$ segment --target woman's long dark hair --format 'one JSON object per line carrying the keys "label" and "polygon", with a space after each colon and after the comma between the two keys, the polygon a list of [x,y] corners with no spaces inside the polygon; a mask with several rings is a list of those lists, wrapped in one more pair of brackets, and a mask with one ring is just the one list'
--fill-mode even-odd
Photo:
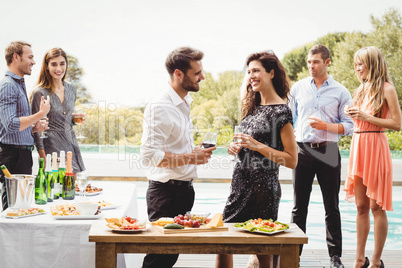
{"label": "woman's long dark hair", "polygon": [[[283,66],[273,51],[266,51],[262,52],[256,53],[250,55],[247,60],[247,67],[253,61],[259,61],[262,65],[266,72],[270,72],[273,68],[274,72],[274,78],[272,79],[273,85],[277,94],[284,100],[287,102],[290,90],[290,86],[289,79],[285,70]],[[253,112],[260,103],[261,101],[261,97],[259,92],[254,92],[251,85],[247,81],[246,93],[242,100],[242,119]]]}

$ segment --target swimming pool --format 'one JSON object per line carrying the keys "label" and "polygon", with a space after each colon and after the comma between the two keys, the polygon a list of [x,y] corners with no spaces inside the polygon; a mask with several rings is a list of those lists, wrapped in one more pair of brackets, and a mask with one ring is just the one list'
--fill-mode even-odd
{"label": "swimming pool", "polygon": [[[320,190],[318,185],[313,185],[313,189],[310,200],[309,213],[307,221],[307,234],[309,238],[309,242],[304,248],[317,249],[326,249],[325,234],[325,221],[324,223],[325,214]],[[222,212],[230,190],[230,183],[195,183],[194,186],[196,193],[196,198],[193,210],[202,210],[211,212],[212,214]],[[394,212],[388,212],[389,229],[388,236],[384,250],[402,250],[402,186],[397,186],[393,188],[393,200]],[[343,244],[343,249],[352,250],[356,249],[356,227],[355,223],[356,213],[356,209],[355,204],[344,201],[345,195],[343,191],[340,192],[340,206],[342,222]],[[282,197],[279,210],[278,220],[285,222],[289,222],[293,203],[293,188],[291,184],[282,184]],[[145,196],[147,187],[147,182],[134,182],[137,186],[139,218],[147,219]],[[370,230],[367,245],[367,250],[374,250],[374,243],[373,224]]]}

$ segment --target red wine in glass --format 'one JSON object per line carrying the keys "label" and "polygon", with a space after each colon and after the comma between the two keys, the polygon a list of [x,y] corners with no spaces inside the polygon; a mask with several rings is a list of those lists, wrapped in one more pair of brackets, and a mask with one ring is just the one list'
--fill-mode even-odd
{"label": "red wine in glass", "polygon": [[209,143],[205,143],[204,141],[203,146],[205,148],[215,147],[217,145],[215,144]]}

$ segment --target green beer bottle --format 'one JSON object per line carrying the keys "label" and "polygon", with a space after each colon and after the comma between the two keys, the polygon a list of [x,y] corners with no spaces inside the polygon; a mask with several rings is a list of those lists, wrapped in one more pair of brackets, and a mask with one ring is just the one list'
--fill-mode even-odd
{"label": "green beer bottle", "polygon": [[72,168],[72,152],[68,150],[67,155],[67,163],[66,172],[65,176],[63,180],[63,188],[62,195],[63,199],[69,200],[73,200],[75,197],[75,179]]}
{"label": "green beer bottle", "polygon": [[51,155],[49,154],[47,154],[46,163],[45,174],[47,186],[47,202],[53,202],[54,190],[54,183],[53,174],[51,168]]}
{"label": "green beer bottle", "polygon": [[42,158],[40,158],[39,170],[35,181],[35,203],[38,204],[46,204],[47,202],[47,194],[46,196],[47,191],[47,187],[46,178],[44,172],[44,159]]}

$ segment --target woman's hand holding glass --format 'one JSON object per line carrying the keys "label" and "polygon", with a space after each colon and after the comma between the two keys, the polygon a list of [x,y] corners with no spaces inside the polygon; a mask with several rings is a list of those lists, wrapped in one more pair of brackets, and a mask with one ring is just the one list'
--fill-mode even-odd
{"label": "woman's hand holding glass", "polygon": [[[240,152],[241,147],[235,142],[231,142],[228,147],[227,151],[230,155],[235,156]],[[234,158],[233,161],[235,160]]]}
{"label": "woman's hand holding glass", "polygon": [[[247,134],[235,134],[235,139],[237,139],[239,141],[234,144],[240,148],[244,147],[254,151],[258,151],[261,147],[261,143],[254,139],[254,138]],[[240,152],[240,149],[239,150]]]}
{"label": "woman's hand holding glass", "polygon": [[240,142],[241,140],[238,135],[239,134],[243,133],[244,130],[242,126],[235,126],[234,131],[234,141],[229,145],[228,149],[228,153],[235,156],[233,160],[232,158],[232,161],[237,162],[241,161],[239,160],[237,155],[240,151],[241,148],[240,147],[238,144],[239,140]]}
{"label": "woman's hand holding glass", "polygon": [[345,114],[352,118],[353,119],[357,119],[365,121],[367,121],[369,116],[368,114],[362,111],[356,101],[352,100],[349,100],[348,105],[345,106],[344,110]]}
{"label": "woman's hand holding glass", "polygon": [[349,100],[347,104],[344,109],[345,114],[351,117],[352,116],[355,109],[353,108],[357,108],[356,101],[352,100]]}
{"label": "woman's hand holding glass", "polygon": [[85,120],[85,114],[82,108],[78,108],[80,109],[75,109],[75,111],[76,112],[72,113],[73,117],[73,120],[75,124],[79,125],[79,135],[75,138],[80,139],[86,138],[82,135],[81,130],[81,125],[84,124]]}

